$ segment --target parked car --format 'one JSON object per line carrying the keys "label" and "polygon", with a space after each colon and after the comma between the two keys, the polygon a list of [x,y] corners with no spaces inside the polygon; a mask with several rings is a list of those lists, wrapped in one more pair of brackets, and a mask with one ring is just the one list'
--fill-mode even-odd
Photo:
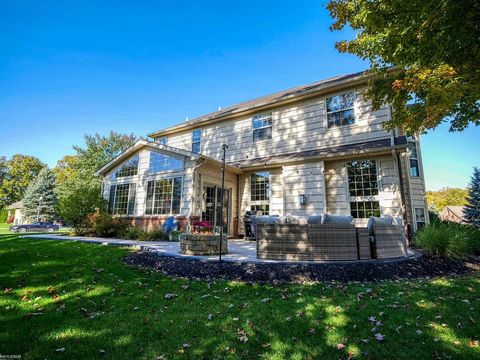
{"label": "parked car", "polygon": [[10,227],[10,231],[15,232],[20,232],[22,233],[30,231],[41,232],[46,232],[44,231],[50,232],[57,231],[59,230],[59,226],[50,222],[35,222],[31,224],[15,225]]}

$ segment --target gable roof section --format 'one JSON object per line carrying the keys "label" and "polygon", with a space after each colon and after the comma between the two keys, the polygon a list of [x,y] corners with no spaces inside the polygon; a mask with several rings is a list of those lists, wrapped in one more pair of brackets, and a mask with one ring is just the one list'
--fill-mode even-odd
{"label": "gable roof section", "polygon": [[24,203],[22,199],[21,201],[18,201],[11,204],[6,208],[10,210],[17,209],[22,209],[24,207]]}
{"label": "gable roof section", "polygon": [[446,206],[445,209],[447,209],[456,216],[460,220],[464,218],[464,206]]}
{"label": "gable roof section", "polygon": [[[141,150],[145,148],[153,150],[161,150],[176,155],[180,155],[192,160],[206,159],[206,161],[220,165],[220,161],[203,155],[165,145],[162,145],[157,143],[144,140],[139,140],[97,171],[94,175],[98,176],[102,176],[114,168],[126,161]],[[226,164],[226,168],[236,173],[241,173],[242,171],[238,168],[230,164]]]}
{"label": "gable roof section", "polygon": [[156,150],[161,150],[175,154],[184,156],[193,160],[200,159],[201,156],[192,152],[176,148],[171,147],[166,145],[162,145],[154,142],[150,142],[145,140],[139,140],[97,171],[95,174],[97,176],[105,175],[109,171],[114,168],[120,165],[125,161],[142,149],[146,147]]}
{"label": "gable roof section", "polygon": [[331,92],[356,85],[366,83],[373,75],[363,71],[356,73],[338,76],[319,81],[311,84],[299,86],[258,98],[227,107],[219,111],[210,113],[174,126],[169,127],[162,130],[150,133],[148,136],[154,138],[194,128],[202,125],[209,124],[228,119],[246,113],[256,111],[274,106],[291,102],[325,93]]}

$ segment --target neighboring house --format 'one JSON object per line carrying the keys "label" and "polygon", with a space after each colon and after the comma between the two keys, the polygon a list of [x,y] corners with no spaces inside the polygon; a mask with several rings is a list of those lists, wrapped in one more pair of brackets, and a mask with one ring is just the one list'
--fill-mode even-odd
{"label": "neighboring house", "polygon": [[385,131],[381,124],[391,118],[390,105],[373,112],[361,95],[369,77],[361,73],[332,78],[238,104],[150,134],[153,142],[140,140],[96,173],[103,178],[103,196],[108,199],[111,213],[132,218],[139,225],[154,226],[161,223],[168,215],[173,214],[184,224],[200,219],[219,224],[222,144],[227,144],[224,213],[229,235],[236,236],[243,233],[242,216],[248,209],[271,215],[303,215],[327,213],[353,215],[357,225],[365,225],[369,216],[402,216],[403,205],[407,220],[414,230],[428,223],[420,143],[417,136],[406,136],[402,130]]}
{"label": "neighboring house", "polygon": [[23,216],[23,201],[19,201],[12,204],[7,207],[8,213],[8,217],[9,217],[13,216],[14,218],[13,224],[16,225],[21,225],[25,223],[27,223],[26,222]]}
{"label": "neighboring house", "polygon": [[458,223],[465,223],[464,214],[464,206],[446,206],[439,215],[439,216],[442,221],[450,221]]}

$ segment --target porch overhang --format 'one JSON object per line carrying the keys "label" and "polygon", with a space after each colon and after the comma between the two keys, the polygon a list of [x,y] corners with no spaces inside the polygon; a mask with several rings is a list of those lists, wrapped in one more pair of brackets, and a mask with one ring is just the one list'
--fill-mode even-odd
{"label": "porch overhang", "polygon": [[334,147],[324,147],[305,151],[288,153],[245,160],[232,163],[234,165],[245,171],[252,170],[256,170],[268,167],[280,167],[287,164],[318,160],[334,160],[338,159],[360,157],[366,155],[374,155],[378,154],[391,153],[392,150],[397,151],[404,151],[407,147],[407,141],[405,136],[401,136],[393,139],[389,138],[352,144],[342,145]]}

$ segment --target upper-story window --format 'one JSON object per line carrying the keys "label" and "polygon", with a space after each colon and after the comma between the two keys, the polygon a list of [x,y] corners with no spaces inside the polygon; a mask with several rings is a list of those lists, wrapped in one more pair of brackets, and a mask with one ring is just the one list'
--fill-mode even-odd
{"label": "upper-story window", "polygon": [[269,215],[270,186],[269,179],[269,172],[258,172],[251,174],[251,211],[255,211],[259,212],[263,215]]}
{"label": "upper-story window", "polygon": [[192,132],[192,152],[199,154],[201,151],[201,143],[202,131],[201,129],[197,129]]}
{"label": "upper-story window", "polygon": [[157,142],[159,143],[157,144],[166,145],[168,144],[168,138],[166,137],[161,137],[159,138],[158,138]]}
{"label": "upper-story window", "polygon": [[355,122],[354,104],[355,96],[356,95],[352,92],[342,94],[326,98],[327,119],[328,127],[338,126],[353,125]]}
{"label": "upper-story window", "polygon": [[152,174],[163,172],[178,170],[182,170],[184,167],[183,161],[174,157],[154,152],[151,152],[150,155],[149,169],[149,173]]}
{"label": "upper-story window", "polygon": [[410,176],[413,177],[418,177],[420,176],[419,167],[417,144],[415,140],[409,140],[408,143],[408,150],[410,169]]}
{"label": "upper-story window", "polygon": [[272,139],[272,112],[269,113],[258,115],[253,116],[252,120],[253,138],[254,142],[262,140]]}
{"label": "upper-story window", "polygon": [[125,163],[112,174],[111,178],[113,179],[132,176],[137,175],[138,173],[139,155],[137,155]]}

